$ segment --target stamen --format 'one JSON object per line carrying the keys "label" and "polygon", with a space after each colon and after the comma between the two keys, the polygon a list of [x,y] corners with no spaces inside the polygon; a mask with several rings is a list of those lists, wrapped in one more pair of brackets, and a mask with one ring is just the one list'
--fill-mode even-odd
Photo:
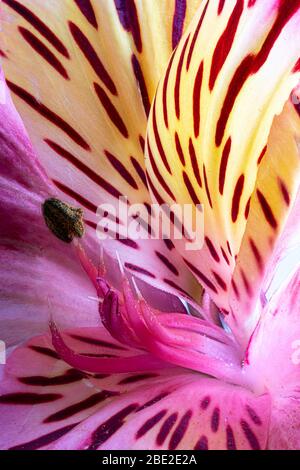
{"label": "stamen", "polygon": [[62,360],[63,360],[74,368],[94,373],[120,373],[139,372],[145,370],[157,370],[171,367],[170,365],[148,354],[142,354],[134,356],[103,359],[84,356],[72,350],[65,342],[54,322],[50,322],[50,327],[53,347]]}
{"label": "stamen", "polygon": [[139,300],[141,301],[144,300],[144,299],[140,290],[138,286],[137,285],[136,279],[133,277],[131,278],[134,289],[138,299]]}
{"label": "stamen", "polygon": [[185,310],[188,315],[192,315],[188,304],[186,300],[179,296],[178,298],[182,304]]}
{"label": "stamen", "polygon": [[104,260],[104,249],[102,245],[100,243],[100,258],[98,267],[98,271],[96,280],[97,290],[99,297],[104,298],[105,296],[108,292],[110,288],[108,283],[105,279],[106,272],[106,268]]}
{"label": "stamen", "polygon": [[101,301],[100,299],[92,296],[88,296],[88,299],[94,301],[98,303]]}
{"label": "stamen", "polygon": [[96,288],[98,287],[97,280],[97,270],[90,259],[88,257],[83,247],[78,240],[74,239],[73,246],[83,268],[92,282],[93,284]]}
{"label": "stamen", "polygon": [[125,277],[125,272],[124,267],[123,265],[118,251],[116,249],[116,255],[120,271],[123,277]]}
{"label": "stamen", "polygon": [[98,273],[98,277],[100,278],[104,278],[106,273],[106,268],[104,260],[104,249],[102,244],[100,244],[99,247],[99,252],[100,250],[99,257]]}

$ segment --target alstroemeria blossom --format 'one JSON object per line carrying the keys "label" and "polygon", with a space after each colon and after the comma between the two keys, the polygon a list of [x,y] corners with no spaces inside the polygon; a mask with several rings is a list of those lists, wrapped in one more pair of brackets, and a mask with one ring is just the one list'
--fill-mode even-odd
{"label": "alstroemeria blossom", "polygon": [[[299,255],[300,120],[297,88],[300,77],[300,2],[285,0],[122,1],[112,0],[37,1],[3,0],[3,69],[16,109],[2,76],[3,101],[0,105],[1,231],[1,338],[15,348],[9,355],[0,384],[1,449],[300,449],[300,351],[300,272],[297,260],[278,289],[274,279],[289,250]],[[186,250],[185,240],[106,240],[100,250],[95,231],[97,206],[108,201],[115,206],[120,195],[149,208],[150,202],[191,204],[195,212],[201,202],[205,212],[204,248],[196,252]],[[43,219],[42,209],[54,199],[64,211],[73,211],[66,203],[84,211],[86,233],[81,229],[60,237],[73,242],[67,245],[57,238],[67,221]],[[116,221],[120,234],[124,226],[122,219]],[[196,314],[186,315],[185,305]]]}

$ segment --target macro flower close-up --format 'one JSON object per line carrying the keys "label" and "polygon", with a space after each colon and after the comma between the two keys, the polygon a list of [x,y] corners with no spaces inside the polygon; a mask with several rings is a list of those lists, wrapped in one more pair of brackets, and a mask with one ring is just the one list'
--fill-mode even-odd
{"label": "macro flower close-up", "polygon": [[300,0],[2,0],[0,18],[0,277],[0,450],[300,450]]}

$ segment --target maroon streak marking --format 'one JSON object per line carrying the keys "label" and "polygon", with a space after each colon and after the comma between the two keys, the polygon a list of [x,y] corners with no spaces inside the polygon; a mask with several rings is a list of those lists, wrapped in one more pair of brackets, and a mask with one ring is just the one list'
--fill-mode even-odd
{"label": "maroon streak marking", "polygon": [[230,425],[227,425],[226,430],[226,439],[227,449],[230,450],[237,450],[233,431]]}
{"label": "maroon streak marking", "polygon": [[140,374],[132,376],[126,377],[119,382],[120,385],[135,383],[145,380],[153,378],[158,377],[158,374],[152,373],[149,373],[145,374]]}
{"label": "maroon streak marking", "polygon": [[249,443],[251,448],[254,450],[259,450],[261,449],[258,441],[257,438],[247,422],[243,420],[241,420],[241,426],[244,433]]}
{"label": "maroon streak marking", "polygon": [[131,159],[132,164],[140,178],[147,189],[148,189],[147,181],[145,172],[144,171],[140,164],[137,160],[137,159],[133,157],[129,158]]}
{"label": "maroon streak marking", "polygon": [[247,220],[249,216],[251,203],[251,196],[248,200],[247,205],[246,203],[245,214],[245,219]]}
{"label": "maroon streak marking", "polygon": [[119,159],[109,152],[109,151],[105,150],[104,152],[107,158],[111,164],[114,168],[127,183],[133,188],[137,190],[138,186],[136,182],[132,176],[126,168],[121,162]]}
{"label": "maroon streak marking", "polygon": [[130,270],[149,277],[153,278],[157,277],[155,275],[145,269],[131,263],[126,262],[125,265],[126,268]]}
{"label": "maroon streak marking", "polygon": [[189,298],[191,298],[191,295],[187,292],[181,287],[178,285],[172,280],[164,278],[163,281],[164,282],[171,287],[179,291],[185,296]]}
{"label": "maroon streak marking", "polygon": [[88,344],[101,347],[105,347],[111,349],[117,350],[121,350],[123,351],[127,349],[122,346],[120,346],[116,344],[106,341],[80,335],[74,334],[69,335],[74,339],[75,339],[86,344]]}
{"label": "maroon streak marking", "polygon": [[273,229],[277,229],[278,225],[272,210],[264,195],[262,194],[260,190],[257,190],[257,194],[258,198],[260,204],[266,220]]}
{"label": "maroon streak marking", "polygon": [[89,168],[68,151],[59,145],[49,139],[45,139],[45,141],[50,147],[54,151],[59,155],[64,158],[82,172],[89,178],[102,188],[112,196],[119,199],[122,195],[117,189],[105,180],[99,175]]}
{"label": "maroon streak marking", "polygon": [[181,419],[173,433],[170,440],[169,447],[170,450],[175,450],[178,446],[182,440],[188,428],[189,423],[192,416],[192,411],[188,410]]}
{"label": "maroon streak marking", "polygon": [[183,31],[187,5],[187,0],[176,0],[175,3],[175,9],[173,18],[172,39],[172,47],[174,50],[177,46],[182,35]]}
{"label": "maroon streak marking", "polygon": [[91,66],[97,75],[103,83],[113,95],[118,95],[117,90],[115,85],[112,79],[107,71],[104,66],[97,53],[88,39],[85,35],[77,25],[70,21],[69,22],[69,27],[72,35],[76,43]]}
{"label": "maroon streak marking", "polygon": [[250,246],[256,261],[258,268],[261,274],[263,271],[263,260],[261,255],[257,246],[252,238],[250,238],[249,241]]}
{"label": "maroon streak marking", "polygon": [[188,54],[187,59],[186,69],[188,72],[190,65],[191,61],[195,47],[198,37],[202,24],[204,20],[208,5],[209,5],[209,0],[207,0],[207,1],[201,16],[196,29],[190,45]]}
{"label": "maroon streak marking", "polygon": [[119,113],[108,96],[104,90],[98,83],[94,83],[94,87],[97,95],[108,116],[113,124],[126,139],[129,137],[129,134],[125,124]]}
{"label": "maroon streak marking", "polygon": [[170,433],[176,422],[178,415],[177,413],[174,413],[168,417],[163,424],[157,436],[156,441],[157,445],[161,446],[165,441],[169,433]]}
{"label": "maroon streak marking", "polygon": [[140,28],[138,16],[136,6],[134,0],[114,0],[116,8],[119,18],[120,22],[125,30],[130,33],[131,33],[137,50],[140,54],[142,51],[142,41]]}
{"label": "maroon streak marking", "polygon": [[189,39],[189,35],[186,39],[180,55],[179,62],[177,66],[176,78],[175,83],[174,93],[175,105],[175,110],[177,119],[180,119],[180,90],[182,71],[185,54],[187,47]]}
{"label": "maroon streak marking", "polygon": [[69,406],[54,413],[47,417],[43,422],[46,423],[52,423],[64,420],[79,413],[95,406],[103,402],[108,398],[118,395],[118,392],[106,391],[105,390],[98,393],[96,393],[85,399],[81,401]]}
{"label": "maroon streak marking", "polygon": [[223,194],[224,188],[227,168],[229,156],[231,149],[231,137],[229,137],[224,147],[222,154],[219,175],[219,191],[222,196]]}
{"label": "maroon streak marking", "polygon": [[121,410],[101,424],[93,433],[91,437],[90,446],[89,444],[88,450],[96,450],[99,446],[105,442],[122,427],[124,423],[126,418],[138,408],[138,404],[134,403]]}
{"label": "maroon streak marking", "polygon": [[218,15],[221,15],[222,12],[225,4],[225,0],[219,0],[218,13]]}
{"label": "maroon streak marking", "polygon": [[218,431],[220,422],[220,411],[218,407],[214,408],[213,413],[211,419],[211,428],[213,433],[215,433]]}
{"label": "maroon streak marking", "polygon": [[236,284],[234,280],[232,280],[232,286],[235,294],[237,298],[238,300],[240,297],[239,291]]}
{"label": "maroon streak marking", "polygon": [[195,206],[196,205],[200,205],[201,203],[191,182],[186,172],[184,171],[182,172],[183,176],[183,179],[186,187],[192,200]]}
{"label": "maroon streak marking", "polygon": [[150,110],[150,100],[145,80],[143,72],[140,64],[135,54],[133,54],[131,58],[131,61],[133,69],[134,74],[138,84],[146,116],[148,117]]}
{"label": "maroon streak marking", "polygon": [[25,40],[33,49],[35,51],[46,61],[65,79],[69,81],[69,77],[67,72],[63,65],[51,51],[48,47],[47,47],[33,34],[25,28],[20,26],[19,31]]}
{"label": "maroon streak marking", "polygon": [[226,292],[227,290],[227,285],[223,279],[221,278],[219,274],[214,271],[212,271],[213,274],[218,284],[221,288],[222,290]]}
{"label": "maroon streak marking", "polygon": [[206,410],[210,404],[211,402],[211,398],[208,396],[207,396],[202,399],[204,400],[202,400],[200,405],[203,410]]}
{"label": "maroon streak marking", "polygon": [[207,177],[205,165],[203,165],[203,170],[204,180],[206,192],[211,209],[213,206],[210,191],[208,183],[208,179]]}
{"label": "maroon streak marking", "polygon": [[175,201],[175,197],[171,190],[167,184],[166,181],[161,174],[157,165],[150,146],[149,141],[148,144],[148,153],[152,169],[157,179],[161,185],[162,187],[170,197],[171,199]]}
{"label": "maroon streak marking", "polygon": [[63,385],[73,383],[82,380],[86,375],[80,371],[73,369],[68,369],[64,374],[56,376],[51,377],[43,376],[31,376],[19,377],[18,380],[19,382],[27,385],[38,386],[52,386]]}
{"label": "maroon streak marking", "polygon": [[60,359],[59,355],[53,350],[49,348],[38,346],[32,345],[28,348],[38,353],[54,359]]}
{"label": "maroon streak marking", "polygon": [[172,175],[172,173],[166,156],[160,137],[157,124],[156,107],[156,97],[154,101],[153,114],[153,128],[156,144],[163,163],[168,172]]}
{"label": "maroon streak marking", "polygon": [[156,256],[160,259],[160,260],[174,275],[179,276],[179,272],[178,270],[173,263],[161,253],[157,251],[155,251]]}
{"label": "maroon streak marking", "polygon": [[28,442],[11,447],[9,450],[36,450],[46,446],[56,441],[65,435],[69,432],[80,423],[73,423],[51,432],[43,435],[35,439]]}
{"label": "maroon streak marking", "polygon": [[288,189],[284,182],[279,178],[278,183],[284,200],[287,206],[289,206],[291,201]]}
{"label": "maroon streak marking", "polygon": [[215,83],[222,68],[231,49],[236,33],[239,23],[244,7],[244,0],[237,0],[234,8],[227,23],[227,25],[223,33],[220,37],[214,51],[211,67],[209,83],[209,87],[211,91],[213,90]]}
{"label": "maroon streak marking", "polygon": [[69,58],[69,54],[65,46],[60,40],[43,21],[42,21],[30,10],[19,2],[14,0],[3,0],[3,3],[7,4],[11,8],[15,11],[33,26],[55,49],[67,58]]}
{"label": "maroon streak marking", "polygon": [[14,393],[8,393],[0,396],[0,403],[4,404],[19,405],[34,405],[38,404],[49,403],[57,400],[62,398],[62,394],[48,393],[42,394],[36,393],[16,392]]}
{"label": "maroon streak marking", "polygon": [[261,420],[253,408],[252,408],[248,405],[247,404],[246,409],[250,417],[254,424],[258,425],[256,426],[260,426],[262,425],[262,421]]}
{"label": "maroon streak marking", "polygon": [[245,178],[244,175],[241,175],[238,180],[235,188],[233,197],[232,202],[232,206],[231,215],[232,221],[234,224],[237,220],[239,214],[240,204],[241,199],[243,191]]}
{"label": "maroon streak marking", "polygon": [[209,449],[208,445],[208,441],[207,437],[203,435],[199,440],[196,445],[195,444],[194,450],[207,450]]}
{"label": "maroon streak marking", "polygon": [[156,404],[160,401],[167,397],[170,394],[167,392],[163,392],[161,393],[152,399],[148,401],[143,405],[136,410],[136,414],[137,413],[143,410]]}
{"label": "maroon streak marking", "polygon": [[189,144],[189,152],[192,166],[195,177],[200,187],[202,187],[202,181],[199,168],[196,154],[192,139],[190,137]]}
{"label": "maroon streak marking", "polygon": [[160,422],[166,414],[167,412],[167,410],[162,410],[155,415],[147,420],[140,428],[137,432],[135,437],[138,439],[145,435],[145,434]]}
{"label": "maroon streak marking", "polygon": [[60,190],[66,194],[70,197],[74,199],[82,206],[94,213],[98,212],[97,211],[97,207],[96,205],[92,203],[81,195],[74,191],[70,188],[62,183],[56,180],[52,180],[55,185]]}
{"label": "maroon streak marking", "polygon": [[267,144],[263,149],[258,159],[257,164],[259,166],[261,162],[267,151]]}
{"label": "maroon streak marking", "polygon": [[228,257],[224,249],[222,248],[221,247],[221,251],[224,259],[227,264],[230,265],[230,262]]}
{"label": "maroon streak marking", "polygon": [[188,261],[185,258],[184,261],[194,274],[209,288],[215,293],[217,294],[218,292],[216,288],[213,284],[204,274],[200,272],[198,268],[197,268]]}
{"label": "maroon streak marking", "polygon": [[98,29],[98,25],[95,13],[92,5],[90,0],[74,0],[80,10],[85,17],[92,26],[96,29]]}
{"label": "maroon streak marking", "polygon": [[227,124],[228,119],[233,108],[237,97],[247,79],[251,73],[251,68],[253,64],[253,55],[249,55],[243,59],[243,60],[236,70],[232,79],[229,85],[217,125],[215,139],[216,145],[218,148],[221,144],[225,133],[225,129]]}
{"label": "maroon streak marking", "polygon": [[179,137],[177,132],[175,132],[175,144],[177,153],[183,166],[185,166],[185,159],[184,155],[180,141]]}
{"label": "maroon streak marking", "polygon": [[163,108],[164,120],[166,128],[168,129],[169,125],[168,120],[168,106],[167,95],[169,79],[171,70],[175,55],[175,51],[174,51],[169,62],[169,63],[164,80],[163,85]]}
{"label": "maroon streak marking", "polygon": [[205,243],[206,241],[207,246],[212,257],[215,261],[219,263],[220,262],[220,258],[211,240],[206,236],[205,239]]}
{"label": "maroon streak marking", "polygon": [[247,293],[250,298],[253,294],[252,290],[247,277],[243,269],[240,269],[240,271],[244,286]]}
{"label": "maroon streak marking", "polygon": [[7,79],[7,83],[11,91],[17,95],[21,99],[33,109],[46,119],[59,128],[66,134],[76,143],[84,149],[89,151],[90,147],[88,143],[76,132],[74,128],[61,118],[59,115],[52,111],[46,106],[40,102],[32,95],[24,89],[19,86],[8,80]]}
{"label": "maroon streak marking", "polygon": [[200,118],[201,108],[200,104],[201,96],[202,83],[203,79],[204,65],[203,60],[200,65],[196,76],[193,93],[193,112],[194,128],[194,132],[195,138],[198,138],[200,130]]}

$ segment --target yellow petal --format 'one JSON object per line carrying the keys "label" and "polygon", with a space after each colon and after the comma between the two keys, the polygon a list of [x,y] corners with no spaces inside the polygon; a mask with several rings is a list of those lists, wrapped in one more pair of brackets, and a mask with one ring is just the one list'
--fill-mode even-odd
{"label": "yellow petal", "polygon": [[[183,242],[174,242],[190,268],[225,314],[238,314],[239,303],[234,303],[234,313],[229,298],[231,282],[247,223],[245,212],[250,198],[255,188],[258,169],[257,162],[267,143],[274,116],[280,113],[292,90],[299,80],[299,68],[297,63],[300,53],[300,20],[299,1],[262,1],[251,2],[239,0],[231,2],[205,1],[180,43],[159,86],[148,124],[147,167],[154,195],[169,203],[190,204],[203,203],[205,216],[204,247],[198,252],[186,251]],[[257,228],[257,237],[264,239],[265,223]],[[264,191],[264,181],[260,181],[260,190]],[[283,216],[279,209],[278,217]]]}
{"label": "yellow petal", "polygon": [[[237,260],[230,291],[230,303],[234,311],[239,309],[239,323],[245,322],[244,327],[248,333],[253,330],[257,318],[248,315],[254,308],[259,296],[262,292],[262,283],[268,270],[268,266],[278,245],[287,241],[281,241],[281,235],[294,206],[300,185],[300,157],[299,153],[300,131],[300,120],[299,115],[293,103],[289,100],[280,115],[274,119],[266,150],[261,155],[259,161],[259,167],[255,189],[249,202],[248,210],[245,215],[247,219],[245,232]],[[293,230],[297,230],[295,225]]]}
{"label": "yellow petal", "polygon": [[[16,105],[23,119],[41,162],[64,200],[75,202],[84,207],[86,221],[92,228],[92,233],[95,238],[96,209],[99,204],[108,203],[115,206],[120,195],[126,196],[131,203],[149,204],[150,200],[146,182],[143,153],[148,111],[159,79],[172,50],[172,44],[178,41],[200,1],[180,2],[172,0],[139,1],[85,0],[44,2],[40,0],[4,0],[1,45],[4,71]],[[176,255],[172,255],[172,263],[167,261],[171,253],[163,241],[139,242],[139,256],[134,243],[128,243],[122,253],[122,260],[130,268],[143,264],[144,278],[161,287],[172,289],[177,285],[191,294],[197,284]],[[119,241],[108,246],[113,254],[123,246]],[[148,252],[142,261],[144,251]]]}

